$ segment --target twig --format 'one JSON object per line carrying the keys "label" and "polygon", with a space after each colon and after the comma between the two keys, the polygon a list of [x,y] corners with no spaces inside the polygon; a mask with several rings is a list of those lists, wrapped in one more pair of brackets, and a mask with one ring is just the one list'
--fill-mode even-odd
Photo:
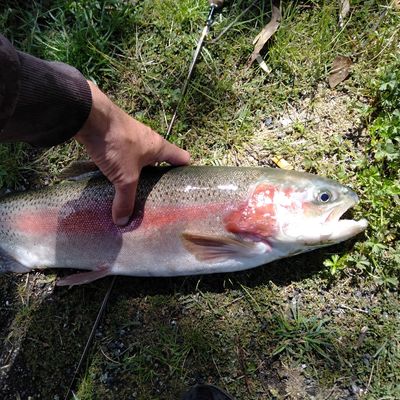
{"label": "twig", "polygon": [[243,299],[244,298],[246,297],[243,295],[239,297],[238,297],[230,302],[224,305],[221,306],[225,308],[228,307],[237,302]]}
{"label": "twig", "polygon": [[352,308],[344,304],[340,304],[339,307],[342,308],[347,309],[353,311],[357,311],[361,313],[368,314],[369,314],[369,312],[365,310],[358,308]]}
{"label": "twig", "polygon": [[242,371],[245,382],[246,390],[247,388],[248,393],[250,393],[250,382],[246,369],[246,365],[244,359],[244,350],[242,346],[241,345],[239,337],[236,338],[237,342],[237,354],[240,367]]}
{"label": "twig", "polygon": [[102,347],[100,347],[100,350],[104,357],[113,363],[119,365],[122,363],[118,361],[113,360],[111,357],[110,357],[103,351]]}
{"label": "twig", "polygon": [[323,400],[327,400],[331,397],[334,392],[336,388],[336,384],[335,384],[328,394]]}
{"label": "twig", "polygon": [[217,371],[219,378],[222,379],[222,377],[219,369],[217,364],[216,364],[215,360],[213,356],[211,356],[212,358],[213,363]]}
{"label": "twig", "polygon": [[368,391],[371,384],[373,374],[375,366],[375,364],[373,364],[371,370],[368,382],[366,389],[366,391]]}

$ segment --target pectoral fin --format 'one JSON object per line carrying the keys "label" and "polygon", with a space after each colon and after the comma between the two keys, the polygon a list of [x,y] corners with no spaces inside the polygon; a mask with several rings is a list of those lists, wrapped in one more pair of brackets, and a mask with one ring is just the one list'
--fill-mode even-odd
{"label": "pectoral fin", "polygon": [[57,281],[56,286],[71,286],[84,284],[89,283],[109,275],[111,270],[107,267],[103,267],[96,270],[92,271],[73,274],[61,279]]}
{"label": "pectoral fin", "polygon": [[270,251],[269,245],[263,242],[256,242],[222,236],[210,236],[187,233],[182,233],[182,242],[185,248],[200,261],[215,262],[222,262],[232,258],[245,257],[252,257]]}

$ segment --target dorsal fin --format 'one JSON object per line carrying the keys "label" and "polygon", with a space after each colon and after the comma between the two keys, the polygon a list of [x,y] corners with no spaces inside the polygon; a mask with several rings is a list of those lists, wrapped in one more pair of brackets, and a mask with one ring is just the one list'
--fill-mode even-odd
{"label": "dorsal fin", "polygon": [[79,160],[73,162],[63,170],[60,172],[59,178],[63,180],[68,180],[77,181],[82,180],[89,179],[95,176],[103,175],[102,173],[94,162],[90,160]]}

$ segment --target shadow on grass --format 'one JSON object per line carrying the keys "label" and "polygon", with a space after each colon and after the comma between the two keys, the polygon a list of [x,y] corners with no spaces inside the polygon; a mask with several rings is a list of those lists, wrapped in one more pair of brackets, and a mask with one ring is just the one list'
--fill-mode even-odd
{"label": "shadow on grass", "polygon": [[[191,301],[199,292],[224,296],[230,292],[242,292],[242,287],[255,288],[272,283],[281,287],[309,278],[318,272],[323,261],[329,253],[344,250],[341,245],[272,263],[252,270],[238,273],[174,278],[139,278],[119,277],[86,364],[86,374],[102,378],[104,387],[122,386],[127,374],[135,374],[139,377],[134,383],[139,391],[152,389],[152,397],[158,392],[164,394],[166,399],[176,397],[184,387],[184,381],[195,382],[207,381],[209,375],[218,383],[218,370],[226,372],[222,364],[219,368],[215,365],[220,362],[229,363],[229,357],[237,358],[232,349],[252,345],[244,333],[241,338],[246,342],[240,344],[241,330],[247,331],[240,323],[231,329],[213,316],[192,310],[187,314],[180,299],[186,296]],[[5,343],[2,353],[11,349],[13,342],[17,348],[17,354],[0,383],[4,399],[14,399],[17,392],[23,398],[40,394],[43,398],[52,398],[56,395],[64,396],[110,281],[108,277],[92,284],[69,289],[56,287],[53,293],[46,295],[52,284],[33,285],[32,290],[43,295],[19,316],[19,332],[9,331],[17,312],[13,310],[2,310],[1,316],[3,340],[8,337],[8,347]],[[3,284],[2,305],[8,299],[17,297],[14,276],[2,277]],[[119,361],[98,361],[99,346]],[[250,336],[257,336],[257,330],[264,329],[257,320]],[[221,345],[220,335],[229,336],[222,341],[231,345],[229,351]],[[179,336],[174,325],[175,320],[179,322]],[[186,357],[192,364],[185,371]],[[147,380],[153,383],[145,390]],[[158,381],[154,375],[159,369]],[[85,375],[85,371],[81,371],[81,378]],[[236,370],[232,376],[241,372]],[[125,351],[125,357],[120,356]]]}

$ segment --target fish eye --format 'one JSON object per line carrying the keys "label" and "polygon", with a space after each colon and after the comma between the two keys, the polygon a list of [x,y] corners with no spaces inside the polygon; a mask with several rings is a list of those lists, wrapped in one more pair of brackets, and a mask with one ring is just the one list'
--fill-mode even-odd
{"label": "fish eye", "polygon": [[325,190],[319,193],[317,198],[319,202],[325,203],[329,202],[332,198],[332,196],[331,192]]}

